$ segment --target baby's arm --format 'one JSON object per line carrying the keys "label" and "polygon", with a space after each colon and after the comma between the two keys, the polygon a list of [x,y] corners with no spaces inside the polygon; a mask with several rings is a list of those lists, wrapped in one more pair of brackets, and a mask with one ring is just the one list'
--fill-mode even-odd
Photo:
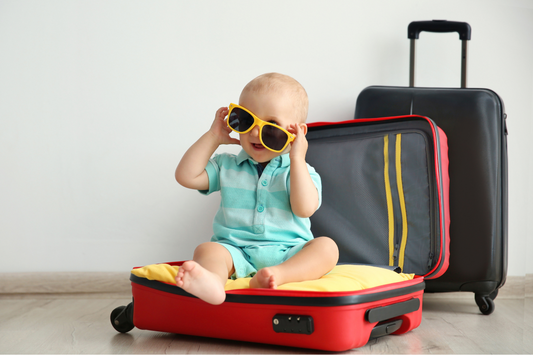
{"label": "baby's arm", "polygon": [[182,158],[176,170],[175,175],[177,181],[183,186],[191,189],[202,190],[207,190],[209,187],[209,181],[207,173],[205,169],[212,155],[221,144],[240,144],[239,140],[229,137],[231,130],[226,124],[225,118],[228,113],[228,108],[222,107],[216,111],[215,119],[209,131],[207,132],[189,148]]}
{"label": "baby's arm", "polygon": [[308,170],[305,157],[307,151],[308,143],[305,137],[308,127],[304,124],[297,125],[295,124],[290,127],[291,133],[295,134],[296,138],[292,145],[290,153],[291,162],[290,181],[290,200],[293,213],[298,216],[304,218],[310,217],[317,209],[319,205],[319,198],[317,189],[313,182]]}

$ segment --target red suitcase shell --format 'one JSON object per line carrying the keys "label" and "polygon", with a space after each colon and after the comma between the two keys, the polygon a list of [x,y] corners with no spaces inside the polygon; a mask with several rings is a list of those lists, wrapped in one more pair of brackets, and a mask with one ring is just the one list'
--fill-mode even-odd
{"label": "red suitcase shell", "polygon": [[400,334],[407,332],[419,326],[421,318],[424,282],[422,277],[365,290],[346,292],[287,291],[263,289],[247,289],[227,291],[226,301],[218,306],[210,305],[187,293],[174,285],[149,280],[132,275],[133,311],[133,323],[136,328],[182,334],[281,345],[333,351],[341,351],[363,346],[371,338],[393,333]]}
{"label": "red suitcase shell", "polygon": [[[426,152],[430,153],[426,166],[431,172],[427,177],[435,180],[428,185],[432,189],[430,206],[436,210],[430,212],[434,220],[431,224],[430,247],[439,249],[432,255],[425,255],[421,265],[426,265],[427,269],[414,279],[356,291],[335,292],[246,289],[227,291],[226,302],[217,306],[207,304],[174,285],[131,275],[133,300],[128,306],[119,307],[111,313],[111,322],[117,331],[126,332],[134,328],[199,336],[308,348],[330,351],[343,351],[365,345],[370,339],[390,334],[402,334],[420,326],[425,278],[435,278],[445,272],[448,264],[448,248],[449,242],[447,149],[445,135],[430,119],[420,116],[403,116],[353,121],[316,123],[309,125],[308,139],[309,143],[308,160],[318,170],[327,186],[328,181],[323,177],[344,166],[334,159],[324,159],[316,148],[324,143],[337,149],[335,144],[328,144],[340,138],[344,142],[379,137],[389,134],[400,134],[411,133],[422,125]],[[328,223],[332,231],[339,232],[332,226],[330,205],[335,205],[335,201],[328,201],[327,195],[323,195],[322,207],[327,211],[311,222],[320,228],[326,228]],[[332,238],[338,237],[341,249],[349,246],[351,235],[343,236],[336,234]],[[348,260],[353,263],[367,260]],[[354,238],[353,245],[361,242]],[[179,265],[183,262],[175,262],[170,265]],[[369,254],[364,249],[360,254]]]}

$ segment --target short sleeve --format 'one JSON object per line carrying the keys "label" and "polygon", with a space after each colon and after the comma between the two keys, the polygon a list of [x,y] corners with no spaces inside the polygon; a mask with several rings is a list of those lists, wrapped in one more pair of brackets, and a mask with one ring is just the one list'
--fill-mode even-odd
{"label": "short sleeve", "polygon": [[209,190],[199,190],[199,192],[205,195],[208,195],[212,193],[220,190],[220,165],[218,161],[221,156],[217,155],[210,159],[205,169],[207,173],[209,180]]}
{"label": "short sleeve", "polygon": [[307,163],[308,170],[311,178],[317,190],[318,194],[319,203],[317,209],[321,206],[322,200],[322,187],[321,178],[320,176],[313,167],[308,164]]}
{"label": "short sleeve", "polygon": [[[322,188],[321,177],[311,165],[307,164],[308,171],[313,182],[317,190],[318,194],[319,204],[318,202],[317,211],[319,207],[320,208],[322,201]],[[287,178],[287,190],[290,196],[290,174]]]}

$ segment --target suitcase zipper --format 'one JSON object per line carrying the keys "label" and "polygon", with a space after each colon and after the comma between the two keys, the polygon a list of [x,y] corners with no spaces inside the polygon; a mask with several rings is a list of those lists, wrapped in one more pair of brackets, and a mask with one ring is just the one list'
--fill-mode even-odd
{"label": "suitcase zipper", "polygon": [[[445,219],[446,219],[444,206],[440,205],[444,198],[442,185],[440,189],[431,188],[431,192],[435,190],[436,194],[435,202],[441,206],[438,221],[436,228],[436,239],[431,238],[431,248],[432,252],[430,252],[428,263],[428,273],[423,277],[431,278],[440,271],[443,263],[438,264],[440,260],[445,260],[447,256],[445,254],[447,249],[446,242],[446,230]],[[443,180],[441,164],[441,160],[440,141],[438,131],[438,127],[435,122],[428,118],[428,122],[432,125],[435,133],[434,137],[436,148],[435,154],[436,164],[438,165],[438,169],[436,179],[442,184]]]}
{"label": "suitcase zipper", "polygon": [[[395,264],[398,260],[400,248],[399,244],[395,244],[394,249],[393,257]],[[403,270],[402,266],[399,265],[399,261],[398,264],[398,265],[402,271],[404,271]],[[391,265],[391,266],[395,266],[396,265]]]}
{"label": "suitcase zipper", "polygon": [[427,264],[428,270],[432,270],[431,269],[433,265],[434,252],[433,254],[432,251],[429,255],[428,260],[428,266]]}
{"label": "suitcase zipper", "polygon": [[[404,265],[404,261],[408,232],[408,227],[405,200],[403,186],[401,160],[401,147],[402,133],[395,134],[394,157],[389,157],[389,135],[384,135],[384,177],[386,193],[388,215],[389,231],[389,266],[399,266],[403,271]],[[400,213],[401,217],[395,217],[394,212],[392,192],[393,186],[390,180],[389,172],[391,161],[394,165],[396,180],[394,186],[398,201]],[[395,224],[399,224],[396,232]]]}
{"label": "suitcase zipper", "polygon": [[401,214],[401,221],[402,229],[400,241],[400,245],[396,245],[399,254],[397,259],[399,267],[403,270],[404,266],[404,260],[408,234],[408,228],[406,208],[403,186],[402,171],[401,158],[402,148],[401,150],[402,134],[400,133],[396,135],[396,171],[397,187],[399,198]]}
{"label": "suitcase zipper", "polygon": [[390,162],[389,155],[389,135],[385,135],[383,139],[384,139],[384,146],[383,150],[384,156],[384,179],[386,195],[389,232],[388,230],[389,260],[389,266],[394,266],[396,261],[395,252],[395,235],[394,226],[395,222],[394,217],[394,213],[390,180],[389,173],[389,166]]}

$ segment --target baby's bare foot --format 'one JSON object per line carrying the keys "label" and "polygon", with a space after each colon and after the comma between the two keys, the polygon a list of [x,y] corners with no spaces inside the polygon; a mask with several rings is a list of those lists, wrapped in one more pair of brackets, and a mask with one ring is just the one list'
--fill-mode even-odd
{"label": "baby's bare foot", "polygon": [[264,268],[259,270],[250,281],[250,288],[263,288],[276,289],[277,287],[275,276],[271,268]]}
{"label": "baby's bare foot", "polygon": [[219,277],[215,274],[207,270],[194,261],[186,261],[179,269],[176,278],[176,285],[189,293],[190,293],[208,303],[216,305],[223,303],[226,295],[224,288],[221,284]]}

